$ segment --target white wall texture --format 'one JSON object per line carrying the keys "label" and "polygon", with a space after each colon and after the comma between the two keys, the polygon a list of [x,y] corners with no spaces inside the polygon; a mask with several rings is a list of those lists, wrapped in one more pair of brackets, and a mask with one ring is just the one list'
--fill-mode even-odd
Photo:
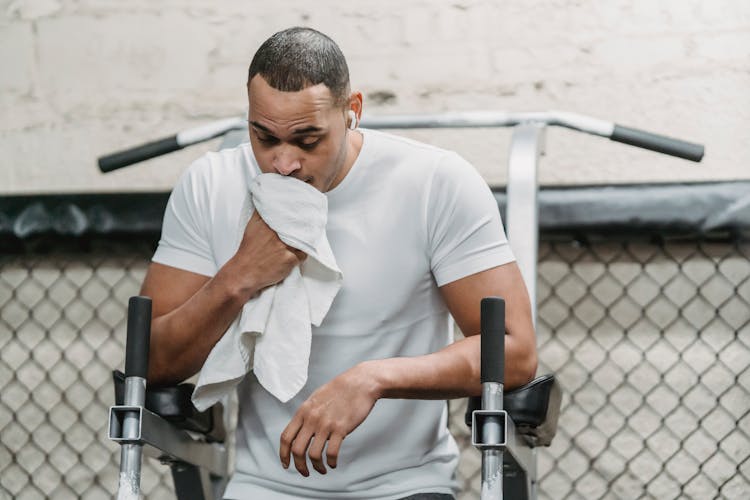
{"label": "white wall texture", "polygon": [[[750,4],[747,0],[512,0],[315,1],[270,2],[218,0],[0,0],[0,194],[59,192],[146,191],[169,189],[182,169],[203,150],[217,148],[217,141],[106,175],[97,172],[96,156],[216,119],[241,114],[245,108],[245,72],[256,46],[274,32],[292,25],[308,25],[326,32],[340,44],[349,61],[353,85],[364,92],[366,114],[490,109],[519,111],[559,109],[577,112],[706,144],[708,154],[700,165],[561,129],[550,129],[540,179],[546,185],[750,179]],[[413,132],[409,134],[456,150],[473,162],[491,184],[504,184],[509,130],[448,132]]]}

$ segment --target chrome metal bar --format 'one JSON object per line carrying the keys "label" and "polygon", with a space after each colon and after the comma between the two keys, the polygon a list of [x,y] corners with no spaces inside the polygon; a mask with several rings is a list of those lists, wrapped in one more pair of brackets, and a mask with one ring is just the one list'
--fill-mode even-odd
{"label": "chrome metal bar", "polygon": [[486,382],[482,384],[482,410],[503,410],[503,384],[492,382]]}
{"label": "chrome metal bar", "polygon": [[[480,128],[507,127],[525,123],[538,123],[563,127],[609,138],[614,130],[614,123],[574,113],[553,110],[546,112],[526,112],[512,113],[500,111],[476,111],[430,114],[396,115],[390,116],[365,115],[359,125],[366,128],[387,129],[442,128]],[[245,116],[218,120],[194,128],[183,130],[177,134],[178,145],[185,146],[208,140],[233,130],[247,129],[247,120]]]}
{"label": "chrome metal bar", "polygon": [[[118,500],[135,500],[139,498],[140,492],[140,482],[142,458],[142,444],[126,442],[121,447],[120,474],[118,492]],[[125,383],[124,402],[125,406],[136,407],[141,406],[145,403],[146,381],[143,377],[131,376],[126,378]],[[122,437],[126,440],[138,439],[141,428],[140,413],[135,411],[129,411],[124,414],[122,426]]]}
{"label": "chrome metal bar", "polygon": [[[502,449],[491,448],[482,450],[482,481],[481,500],[502,500],[502,485],[503,453]],[[503,404],[503,384],[492,382],[484,382],[482,386],[482,410],[502,410]],[[501,423],[497,418],[489,417],[483,423],[482,435],[484,443],[501,443]]]}
{"label": "chrome metal bar", "polygon": [[202,142],[218,137],[232,130],[237,130],[246,129],[248,125],[246,118],[227,118],[196,127],[184,130],[180,132],[176,135],[176,141],[182,147]]}
{"label": "chrome metal bar", "polygon": [[138,500],[140,497],[140,479],[141,471],[142,445],[130,443],[121,444],[120,474],[117,500]]}
{"label": "chrome metal bar", "polygon": [[[124,399],[123,401],[125,406],[143,406],[145,402],[146,384],[146,379],[135,376],[131,376],[126,378],[125,382]],[[127,433],[127,428],[125,430]]]}
{"label": "chrome metal bar", "polygon": [[464,112],[433,114],[423,114],[384,116],[364,116],[360,125],[366,128],[387,129],[440,128],[484,128],[516,126],[520,124],[533,123],[559,126],[605,137],[610,137],[615,127],[614,123],[578,114],[558,111],[511,113],[499,111],[475,111],[473,112]]}
{"label": "chrome metal bar", "polygon": [[[213,474],[221,476],[226,475],[227,469],[227,452],[224,444],[213,442],[209,443],[192,437],[188,432],[178,428],[160,416],[143,407],[119,406],[112,406],[110,412],[109,438],[123,446],[130,445],[142,446],[143,452],[147,455],[165,462],[181,461],[203,467]],[[120,424],[132,414],[138,420],[138,424],[134,432],[127,435],[123,432],[124,425]],[[133,463],[129,459],[128,464]]]}
{"label": "chrome metal bar", "polygon": [[[360,125],[367,128],[384,129],[449,128],[477,128],[506,127],[532,123],[568,128],[666,154],[700,162],[704,152],[703,146],[627,127],[620,126],[614,123],[579,114],[553,110],[546,112],[531,112],[511,113],[499,111],[481,111],[448,113],[383,116],[364,116]],[[235,131],[243,131],[240,140],[233,139],[232,146],[247,139],[247,118],[243,116],[219,120],[200,126],[184,130],[172,136],[100,157],[99,165],[102,172],[107,172],[162,155]]]}
{"label": "chrome metal bar", "polygon": [[544,125],[538,123],[518,125],[514,130],[512,138],[509,159],[507,189],[507,212],[505,217],[508,238],[528,291],[532,310],[532,319],[536,325],[536,275],[538,244],[538,193],[537,176],[539,159],[544,133]]}
{"label": "chrome metal bar", "polygon": [[144,445],[144,454],[166,462],[178,460],[199,466],[216,475],[227,475],[227,451],[225,445],[218,443],[208,443],[194,439],[185,431],[177,428],[161,417],[144,408],[142,416],[141,441]]}

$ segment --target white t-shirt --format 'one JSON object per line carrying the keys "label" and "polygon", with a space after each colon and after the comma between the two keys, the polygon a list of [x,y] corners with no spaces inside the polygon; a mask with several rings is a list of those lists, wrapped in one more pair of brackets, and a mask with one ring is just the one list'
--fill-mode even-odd
{"label": "white t-shirt", "polygon": [[[280,435],[299,407],[316,389],[361,361],[402,356],[417,356],[438,351],[453,341],[452,322],[438,287],[466,276],[513,261],[492,192],[473,167],[454,153],[375,130],[361,130],[364,137],[361,152],[344,180],[327,194],[329,210],[326,232],[344,279],[343,285],[321,327],[313,328],[308,381],[298,395],[283,404],[263,389],[251,372],[239,387],[239,409],[235,473],[226,491],[225,498],[279,500],[307,498],[328,499],[396,499],[420,492],[456,493],[457,447],[447,428],[447,406],[445,401],[380,399],[366,420],[342,442],[337,468],[322,476],[310,468],[311,476],[305,479],[293,466],[283,470],[278,455]],[[164,220],[162,237],[153,261],[212,277],[234,253],[246,178],[260,173],[249,143],[236,148],[205,154],[184,173],[171,195]]]}

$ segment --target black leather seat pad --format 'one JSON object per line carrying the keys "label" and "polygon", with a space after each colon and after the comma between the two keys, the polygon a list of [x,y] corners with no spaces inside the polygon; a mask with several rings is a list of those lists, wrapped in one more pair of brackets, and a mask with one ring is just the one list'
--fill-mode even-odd
{"label": "black leather seat pad", "polygon": [[[534,446],[547,446],[556,432],[557,422],[559,415],[561,400],[561,390],[553,374],[548,374],[539,377],[525,385],[504,393],[503,402],[503,408],[509,415],[521,434],[532,437]],[[481,397],[471,397],[469,401],[465,417],[466,425],[471,426],[472,411],[481,409]]]}
{"label": "black leather seat pad", "polygon": [[[183,383],[175,386],[159,387],[147,387],[145,403],[146,408],[183,429],[207,435],[208,438],[219,441],[224,439],[223,421],[221,422],[222,409],[220,404],[213,407],[203,412],[198,411],[192,403],[191,398],[195,385],[188,383]],[[114,370],[113,375],[115,390],[115,400],[117,405],[124,404],[125,375],[122,371]]]}

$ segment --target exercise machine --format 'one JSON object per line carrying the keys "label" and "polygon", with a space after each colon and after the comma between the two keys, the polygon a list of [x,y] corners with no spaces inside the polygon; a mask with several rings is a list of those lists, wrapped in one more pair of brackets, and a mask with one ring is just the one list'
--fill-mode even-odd
{"label": "exercise machine", "polygon": [[[178,498],[184,500],[220,498],[227,479],[227,456],[221,404],[199,413],[190,402],[193,386],[189,384],[154,389],[146,387],[145,369],[148,365],[148,342],[150,299],[134,296],[129,304],[126,373],[115,372],[116,404],[109,411],[109,438],[122,445],[121,458],[120,495],[123,500],[138,498],[141,454],[152,456],[170,465]],[[465,421],[472,429],[472,443],[482,454],[482,500],[506,498],[516,500],[535,500],[537,496],[536,448],[550,445],[556,432],[561,402],[561,388],[553,375],[544,375],[513,391],[504,391],[503,380],[504,363],[505,307],[502,298],[486,298],[481,302],[482,346],[482,398],[470,398]],[[538,163],[543,153],[544,132],[547,126],[559,126],[607,138],[619,142],[698,162],[704,155],[704,146],[573,113],[551,111],[528,113],[481,112],[365,117],[360,126],[383,129],[513,127],[508,168],[506,230],[529,292],[532,308],[532,318],[536,319],[536,272],[538,241]],[[102,172],[107,172],[220,136],[224,137],[221,148],[231,147],[248,140],[246,118],[230,118],[187,130],[157,141],[101,157],[98,164]]]}

